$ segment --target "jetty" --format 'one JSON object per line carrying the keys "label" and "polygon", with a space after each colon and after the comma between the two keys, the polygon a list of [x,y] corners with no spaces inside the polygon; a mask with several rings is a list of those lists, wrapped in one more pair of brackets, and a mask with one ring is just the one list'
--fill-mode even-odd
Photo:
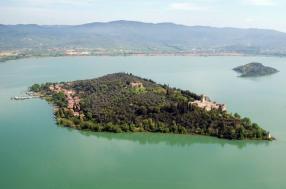
{"label": "jetty", "polygon": [[10,98],[12,99],[10,100],[22,100],[31,99],[35,97],[27,96],[15,96]]}
{"label": "jetty", "polygon": [[11,97],[11,100],[24,100],[36,98],[40,97],[34,94],[36,93],[30,92],[26,92],[26,95],[24,96],[17,96]]}

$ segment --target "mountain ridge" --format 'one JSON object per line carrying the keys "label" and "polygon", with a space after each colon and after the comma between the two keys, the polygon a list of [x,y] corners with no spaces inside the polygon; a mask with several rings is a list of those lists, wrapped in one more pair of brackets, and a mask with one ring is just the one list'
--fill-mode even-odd
{"label": "mountain ridge", "polygon": [[100,22],[91,22],[80,24],[66,24],[68,25],[62,24],[32,24],[34,23],[28,24],[0,24],[0,26],[30,26],[49,27],[59,27],[63,26],[68,27],[83,26],[97,24],[112,24],[125,23],[142,24],[161,25],[169,25],[195,28],[204,28],[223,29],[231,29],[250,30],[262,30],[266,31],[277,32],[281,33],[286,34],[286,32],[280,31],[280,30],[265,28],[261,28],[249,27],[245,28],[237,27],[228,27],[230,26],[222,27],[215,26],[201,25],[193,25],[179,24],[172,22],[145,22],[141,21],[123,20],[112,20],[114,21]]}
{"label": "mountain ridge", "polygon": [[236,52],[245,54],[282,53],[286,52],[286,33],[274,30],[250,28],[246,29],[226,27],[222,28],[207,26],[188,26],[165,22],[166,23],[149,23],[134,21],[119,20],[108,22],[95,22],[78,25],[38,25],[32,24],[22,25],[0,25],[0,50],[29,49],[39,49],[62,48],[68,49],[79,48],[85,48],[96,49],[100,48],[109,50],[114,49],[119,49],[144,52],[165,51],[171,52],[192,51],[229,52]]}

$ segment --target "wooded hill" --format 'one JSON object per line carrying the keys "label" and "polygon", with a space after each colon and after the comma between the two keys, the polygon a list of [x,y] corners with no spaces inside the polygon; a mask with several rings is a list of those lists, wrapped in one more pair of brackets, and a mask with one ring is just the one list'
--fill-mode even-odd
{"label": "wooded hill", "polygon": [[267,132],[256,124],[251,122],[249,118],[242,118],[237,114],[233,115],[220,109],[213,109],[208,111],[193,104],[194,101],[200,101],[202,97],[189,91],[173,88],[166,85],[161,85],[156,83],[151,80],[141,78],[130,74],[120,73],[111,74],[95,79],[61,83],[49,83],[41,85],[36,84],[31,87],[32,91],[39,93],[46,99],[58,107],[55,113],[58,123],[70,127],[95,131],[126,132],[158,132],[169,133],[192,134],[206,135],[229,139],[261,139],[266,140],[270,139]]}

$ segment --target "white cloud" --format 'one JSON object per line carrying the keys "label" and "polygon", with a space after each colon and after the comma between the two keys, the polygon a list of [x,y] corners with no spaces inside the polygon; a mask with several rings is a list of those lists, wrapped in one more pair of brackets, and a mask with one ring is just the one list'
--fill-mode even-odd
{"label": "white cloud", "polygon": [[255,19],[251,18],[247,18],[244,20],[248,23],[254,23],[255,21]]}
{"label": "white cloud", "polygon": [[168,7],[172,10],[177,10],[192,11],[196,11],[207,10],[208,8],[209,7],[202,6],[192,3],[174,3],[172,4]]}
{"label": "white cloud", "polygon": [[246,3],[253,5],[260,6],[271,6],[275,5],[275,4],[274,0],[246,0]]}
{"label": "white cloud", "polygon": [[12,0],[10,5],[12,5],[16,7],[42,7],[53,6],[66,5],[73,6],[88,5],[93,4],[97,2],[97,0],[88,0],[84,1],[72,0],[20,0],[22,1],[16,0]]}

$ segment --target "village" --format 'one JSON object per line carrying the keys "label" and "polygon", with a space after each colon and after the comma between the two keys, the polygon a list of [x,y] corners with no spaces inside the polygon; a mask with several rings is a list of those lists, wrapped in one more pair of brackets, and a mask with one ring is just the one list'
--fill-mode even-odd
{"label": "village", "polygon": [[62,92],[65,96],[67,100],[67,109],[68,109],[72,112],[74,116],[80,116],[80,99],[79,97],[74,94],[76,94],[75,91],[71,90],[64,89],[62,85],[60,84],[53,84],[49,86],[49,89],[53,92],[58,93]]}

